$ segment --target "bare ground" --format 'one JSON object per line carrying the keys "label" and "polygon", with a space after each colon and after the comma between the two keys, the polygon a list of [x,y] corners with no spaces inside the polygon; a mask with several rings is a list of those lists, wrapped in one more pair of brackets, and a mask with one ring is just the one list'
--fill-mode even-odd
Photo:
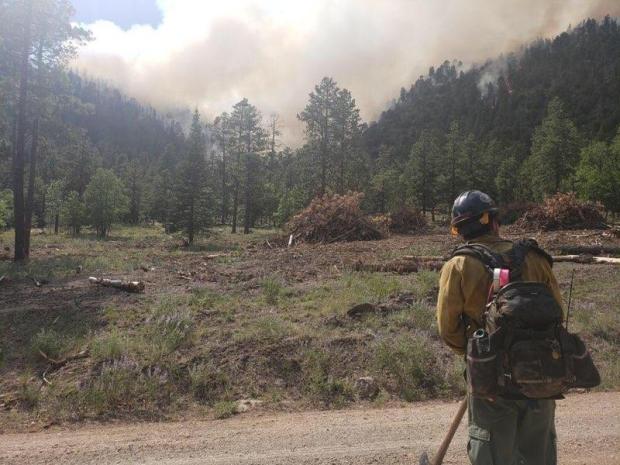
{"label": "bare ground", "polygon": [[[457,403],[430,402],[410,404],[405,407],[277,414],[251,413],[228,420],[124,425],[84,426],[78,429],[57,429],[44,432],[0,435],[0,464],[171,464],[175,465],[206,464],[230,465],[295,464],[337,465],[344,464],[383,464],[390,465],[418,463],[419,453],[436,449],[457,407]],[[620,392],[572,394],[565,400],[558,402],[557,425],[559,440],[559,463],[566,465],[614,465],[620,463]],[[465,451],[466,429],[462,424],[444,463],[449,464],[468,464]]]}

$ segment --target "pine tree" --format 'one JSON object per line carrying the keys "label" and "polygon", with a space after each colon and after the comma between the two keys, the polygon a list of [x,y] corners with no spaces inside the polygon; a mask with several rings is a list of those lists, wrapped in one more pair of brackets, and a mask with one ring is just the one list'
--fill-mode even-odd
{"label": "pine tree", "polygon": [[524,173],[529,180],[533,194],[539,200],[548,194],[552,194],[565,189],[571,190],[574,184],[572,179],[579,155],[579,137],[576,127],[567,115],[563,103],[557,98],[553,98],[548,106],[546,116],[539,127],[535,130],[532,143],[531,154],[527,162]]}
{"label": "pine tree", "polygon": [[609,145],[603,142],[593,142],[581,151],[581,159],[576,174],[578,186],[578,191],[584,199],[602,202],[606,209],[616,214],[620,212],[620,132],[614,142]]}
{"label": "pine tree", "polygon": [[[71,24],[73,9],[68,0],[49,0],[45,1],[25,0],[10,0],[0,5],[4,13],[2,39],[3,47],[9,52],[5,55],[15,62],[9,68],[8,80],[13,80],[17,92],[9,96],[9,105],[14,106],[16,115],[13,154],[13,184],[15,227],[14,259],[19,260],[28,258],[30,250],[30,232],[33,209],[40,121],[43,111],[47,75],[63,67],[75,53],[77,44],[88,37],[85,31]],[[29,165],[27,193],[24,198],[24,172],[27,160]],[[28,135],[30,140],[29,157],[26,161],[27,143]]]}
{"label": "pine tree", "polygon": [[102,238],[106,237],[110,230],[113,223],[117,222],[126,211],[128,200],[125,194],[125,187],[117,176],[110,170],[99,168],[91,180],[86,189],[84,195],[84,203],[88,212],[90,224],[95,228],[98,237]]}
{"label": "pine tree", "polygon": [[216,142],[219,150],[218,169],[219,173],[220,217],[220,221],[222,225],[226,224],[229,216],[230,202],[230,179],[231,161],[233,145],[233,130],[231,122],[230,116],[226,111],[216,118],[213,125],[215,133]]}
{"label": "pine tree", "polygon": [[72,191],[67,194],[67,198],[63,204],[61,215],[62,222],[68,226],[73,236],[74,235],[79,235],[82,227],[87,222],[87,215],[86,208],[78,193],[74,191]]}
{"label": "pine tree", "polygon": [[48,223],[52,223],[54,226],[54,234],[59,234],[59,229],[60,217],[63,207],[65,185],[63,181],[59,180],[54,180],[47,187],[46,201],[47,207]]}
{"label": "pine tree", "polygon": [[410,195],[415,198],[423,213],[430,211],[434,218],[434,212],[437,200],[438,180],[438,163],[440,151],[438,136],[427,130],[421,133],[420,137],[412,147],[409,160],[404,173],[405,179],[409,187]]}
{"label": "pine tree", "polygon": [[406,198],[406,187],[403,185],[401,175],[403,171],[401,167],[396,163],[389,149],[385,147],[380,151],[378,159],[375,161],[373,172],[370,183],[377,210],[382,213],[390,211],[394,211],[405,206]]}
{"label": "pine tree", "polygon": [[140,165],[137,160],[134,159],[125,165],[123,176],[127,191],[127,195],[129,200],[128,216],[127,218],[130,224],[138,224],[143,218],[144,182],[144,177],[145,173],[143,171],[144,164]]}
{"label": "pine tree", "polygon": [[196,233],[208,225],[209,221],[207,175],[205,156],[205,143],[203,129],[199,112],[195,110],[190,131],[188,143],[188,151],[186,157],[181,161],[177,175],[175,198],[176,203],[175,224],[186,232],[189,244],[193,244]]}
{"label": "pine tree", "polygon": [[245,99],[234,105],[231,117],[231,123],[234,135],[234,163],[232,168],[233,188],[233,211],[232,232],[236,233],[239,205],[243,189],[244,217],[244,234],[248,234],[254,219],[254,198],[260,177],[257,171],[259,167],[258,154],[266,148],[266,133],[261,124],[262,119],[259,111]]}
{"label": "pine tree", "polygon": [[334,144],[336,128],[336,104],[340,89],[332,78],[324,77],[309,95],[309,101],[304,110],[298,115],[298,119],[305,123],[306,141],[315,157],[318,163],[318,181],[319,185],[318,194],[321,195],[325,193],[328,187],[329,180],[328,175],[333,166],[333,159],[335,148]]}
{"label": "pine tree", "polygon": [[441,160],[442,169],[439,175],[438,181],[439,185],[440,199],[445,205],[450,206],[459,193],[464,190],[463,167],[464,163],[463,156],[463,137],[458,121],[453,121],[445,138]]}

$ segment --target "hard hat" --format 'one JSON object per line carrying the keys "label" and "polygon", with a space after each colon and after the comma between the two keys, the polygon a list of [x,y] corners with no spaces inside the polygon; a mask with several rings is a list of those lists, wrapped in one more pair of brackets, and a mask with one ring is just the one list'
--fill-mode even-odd
{"label": "hard hat", "polygon": [[472,190],[463,192],[455,199],[452,210],[452,216],[451,225],[453,234],[459,234],[466,235],[474,233],[484,225],[489,224],[490,220],[490,215],[495,215],[498,211],[495,203],[491,197],[487,194],[477,190]]}

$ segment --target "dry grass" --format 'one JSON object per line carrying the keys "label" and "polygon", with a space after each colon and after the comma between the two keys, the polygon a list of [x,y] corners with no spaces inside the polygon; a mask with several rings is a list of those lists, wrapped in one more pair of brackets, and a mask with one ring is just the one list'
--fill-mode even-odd
{"label": "dry grass", "polygon": [[[403,275],[352,272],[347,265],[362,257],[377,261],[404,255],[443,255],[454,245],[445,233],[394,237],[383,241],[276,248],[272,231],[260,231],[246,237],[215,229],[190,249],[181,247],[178,237],[165,235],[158,227],[116,228],[111,239],[99,242],[89,235],[81,238],[47,235],[33,236],[33,256],[29,265],[18,267],[0,260],[0,275],[7,275],[0,311],[0,345],[5,364],[0,367],[0,390],[21,399],[0,415],[0,426],[11,429],[25,428],[32,421],[74,421],[86,418],[169,418],[190,412],[225,418],[233,414],[235,399],[259,398],[273,409],[285,405],[339,408],[356,401],[353,385],[359,376],[374,376],[381,390],[374,402],[378,406],[395,399],[412,400],[460,395],[464,388],[461,362],[445,348],[437,335],[434,309],[438,272]],[[555,267],[563,292],[567,296],[571,270],[576,267],[571,327],[585,336],[603,376],[602,390],[620,388],[620,315],[618,308],[618,267],[561,264]],[[146,280],[146,293],[135,295],[88,285],[84,280],[90,274]],[[413,297],[412,303],[385,313],[374,313],[354,320],[345,314],[352,305],[366,302],[380,305],[405,292]],[[53,359],[61,357],[87,347],[91,357],[70,362],[65,368],[47,372],[48,385],[39,378],[48,365],[38,354],[40,350]],[[46,277],[51,281],[38,289],[27,276]]]}

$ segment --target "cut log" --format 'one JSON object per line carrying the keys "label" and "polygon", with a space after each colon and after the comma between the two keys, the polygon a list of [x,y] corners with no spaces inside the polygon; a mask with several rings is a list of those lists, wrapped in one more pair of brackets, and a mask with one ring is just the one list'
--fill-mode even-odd
{"label": "cut log", "polygon": [[583,255],[585,254],[594,256],[611,255],[620,255],[620,247],[616,246],[593,245],[581,246],[576,246],[566,245],[557,247],[556,250],[563,255]]}
{"label": "cut log", "polygon": [[570,262],[586,264],[607,264],[620,265],[620,258],[608,257],[597,257],[585,254],[583,255],[570,255],[554,256],[553,258],[554,262]]}
{"label": "cut log", "polygon": [[89,277],[89,283],[99,285],[106,287],[110,287],[134,293],[139,293],[144,291],[145,287],[144,282],[140,281],[126,281],[104,278]]}
{"label": "cut log", "polygon": [[419,262],[429,262],[442,261],[446,261],[450,258],[449,257],[439,256],[422,256],[407,255],[400,257],[400,259],[405,260],[413,260]]}

